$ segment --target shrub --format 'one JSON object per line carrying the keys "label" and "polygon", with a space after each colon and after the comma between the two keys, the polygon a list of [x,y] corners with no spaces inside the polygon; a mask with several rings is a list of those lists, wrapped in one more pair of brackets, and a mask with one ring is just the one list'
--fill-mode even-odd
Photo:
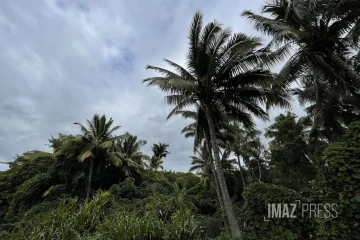
{"label": "shrub", "polygon": [[103,211],[112,200],[111,196],[108,192],[104,192],[97,195],[91,202],[83,204],[79,206],[77,204],[77,198],[63,200],[59,206],[53,210],[35,216],[31,219],[21,222],[18,231],[14,232],[12,237],[15,239],[26,239],[30,240],[45,239],[83,239],[89,237],[104,216]]}
{"label": "shrub", "polygon": [[195,223],[194,216],[192,215],[190,210],[181,209],[176,212],[172,217],[171,221],[168,223],[165,236],[165,239],[172,240],[185,240],[198,239],[198,233],[199,235],[198,227]]}
{"label": "shrub", "polygon": [[355,122],[350,125],[348,131],[339,142],[331,144],[324,150],[322,158],[324,165],[323,169],[319,173],[315,182],[317,189],[322,193],[321,197],[324,202],[338,205],[337,211],[338,215],[336,218],[318,219],[317,236],[318,239],[356,239],[360,234],[360,122]]}
{"label": "shrub", "polygon": [[9,219],[20,213],[29,206],[33,205],[35,200],[39,201],[44,191],[48,188],[50,184],[51,176],[47,173],[43,173],[37,175],[21,184],[15,193],[13,194],[11,203],[8,211],[5,218]]}
{"label": "shrub", "polygon": [[161,239],[164,234],[164,223],[158,220],[156,217],[149,213],[145,215],[140,218],[133,214],[118,212],[113,217],[105,219],[97,228],[97,232],[92,239],[105,240],[109,239],[120,240],[128,240],[137,239],[141,240],[154,239]]}
{"label": "shrub", "polygon": [[[3,238],[15,239],[38,240],[47,239],[74,240],[78,239],[99,240],[118,240],[130,240],[134,239],[141,240],[161,240],[192,240],[199,239],[199,232],[193,216],[190,210],[183,209],[175,212],[171,217],[169,221],[162,221],[158,216],[156,211],[149,211],[141,215],[134,211],[127,209],[123,206],[119,208],[111,208],[111,205],[119,203],[113,201],[112,195],[108,192],[100,192],[92,201],[85,203],[79,205],[77,198],[63,200],[59,206],[50,211],[45,212],[30,216],[19,223],[15,231],[9,235],[6,231],[0,232]],[[142,203],[139,199],[136,204]],[[109,211],[117,209],[110,214]]]}
{"label": "shrub", "polygon": [[[268,218],[268,204],[275,204],[284,203],[288,204],[295,203],[296,200],[301,200],[301,196],[293,190],[284,187],[262,183],[255,183],[248,186],[243,194],[244,200],[243,211],[241,216],[245,223],[244,232],[244,239],[280,239],[309,239],[310,232],[309,226],[313,226],[308,218],[301,218],[301,213],[297,207],[295,214],[297,218]],[[263,220],[265,216],[268,221]],[[290,206],[290,212],[292,210]]]}

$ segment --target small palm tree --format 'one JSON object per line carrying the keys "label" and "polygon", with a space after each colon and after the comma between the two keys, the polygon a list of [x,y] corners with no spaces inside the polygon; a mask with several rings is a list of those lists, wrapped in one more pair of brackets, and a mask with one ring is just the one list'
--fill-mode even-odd
{"label": "small palm tree", "polygon": [[[190,137],[194,137],[194,153],[201,144],[204,139],[208,143],[208,147],[211,149],[210,133],[204,106],[196,103],[195,106],[196,110],[182,110],[175,112],[176,115],[180,115],[186,119],[191,119],[195,121],[184,127],[181,133],[183,133],[186,138]],[[214,120],[214,124],[216,129],[217,138],[222,140],[227,131],[231,130],[230,122],[233,116],[231,116],[231,112],[226,114],[224,112],[220,105],[213,105],[211,110],[212,116]],[[234,119],[237,119],[236,115]],[[249,121],[248,124],[252,124]]]}
{"label": "small palm tree", "polygon": [[241,163],[241,157],[244,162],[249,162],[251,158],[255,158],[258,154],[258,152],[262,145],[260,138],[261,132],[257,130],[251,129],[242,129],[239,124],[235,123],[234,122],[232,130],[228,135],[228,139],[226,143],[226,148],[230,149],[234,153],[237,158],[237,162],[239,166],[240,173],[242,180],[243,188],[246,189],[246,182],[243,170],[243,167]]}
{"label": "small palm tree", "polygon": [[[145,140],[138,140],[138,137],[129,133],[125,133],[125,134],[119,137],[115,144],[115,150],[120,157],[123,163],[120,170],[122,174],[123,173],[127,176],[132,176],[131,172],[138,172],[144,165],[143,159],[145,155],[140,151],[143,146],[147,143]],[[121,173],[119,179],[119,184],[120,184],[122,177]]]}
{"label": "small palm tree", "polygon": [[196,209],[196,207],[193,203],[193,202],[188,199],[188,196],[190,192],[194,190],[195,187],[187,189],[185,185],[184,185],[181,187],[179,186],[177,182],[173,183],[169,182],[166,183],[171,187],[172,191],[171,197],[170,198],[167,203],[169,204],[166,204],[171,206],[171,205],[175,206],[181,210],[192,209]]}
{"label": "small palm tree", "polygon": [[154,156],[146,158],[147,162],[148,162],[147,167],[152,170],[157,171],[159,168],[163,170],[164,168],[162,164],[163,164],[163,161],[158,157],[154,155]]}
{"label": "small palm tree", "polygon": [[160,158],[158,159],[166,158],[167,155],[171,153],[167,151],[167,149],[169,146],[169,145],[164,143],[160,143],[158,144],[153,144],[152,148],[151,148],[155,157]]}
{"label": "small palm tree", "polygon": [[211,178],[213,174],[211,161],[211,157],[207,149],[205,141],[204,144],[200,146],[196,150],[196,152],[197,156],[191,156],[190,158],[192,159],[190,171],[196,171],[196,174],[200,176],[205,179],[207,179],[204,181],[208,183]]}
{"label": "small palm tree", "polygon": [[60,154],[67,149],[77,147],[81,147],[81,152],[78,157],[79,161],[82,162],[89,161],[90,165],[89,170],[85,201],[89,201],[92,180],[93,174],[94,163],[97,159],[100,154],[106,153],[106,157],[116,166],[121,166],[121,161],[115,153],[111,151],[109,151],[113,145],[113,141],[119,137],[113,136],[113,133],[121,127],[119,126],[112,127],[113,121],[111,117],[107,122],[106,115],[100,116],[96,113],[91,120],[87,120],[88,128],[87,128],[79,122],[73,123],[80,126],[81,134],[74,136],[68,136],[62,139],[61,148],[56,151],[55,154]]}

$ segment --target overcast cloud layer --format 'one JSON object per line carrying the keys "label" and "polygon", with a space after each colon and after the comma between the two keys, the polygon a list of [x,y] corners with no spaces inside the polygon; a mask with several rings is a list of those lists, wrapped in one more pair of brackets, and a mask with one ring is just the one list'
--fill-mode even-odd
{"label": "overcast cloud layer", "polygon": [[[127,0],[87,1],[75,0],[2,0],[0,12],[0,161],[12,161],[16,153],[20,154],[27,150],[50,150],[46,145],[51,135],[56,136],[60,132],[66,134],[76,134],[79,130],[72,123],[78,121],[84,123],[96,113],[113,117],[116,125],[122,125],[120,133],[127,131],[149,141],[142,151],[150,155],[150,147],[153,143],[164,142],[169,144],[171,153],[166,160],[164,165],[167,170],[188,171],[190,163],[189,157],[192,153],[192,139],[185,139],[180,132],[187,122],[179,117],[164,121],[171,107],[165,105],[163,93],[156,89],[146,87],[140,81],[157,73],[144,70],[147,64],[165,66],[161,59],[166,58],[178,63],[184,64],[187,45],[187,35],[189,24],[195,11],[203,10],[205,23],[215,19],[238,31],[253,35],[258,35],[240,15],[244,9],[260,10],[263,0],[244,1],[240,0],[217,1],[198,0],[194,1],[158,0],[153,1]],[[269,124],[258,121],[258,127],[262,130]],[[8,166],[0,163],[0,170],[5,170]]]}

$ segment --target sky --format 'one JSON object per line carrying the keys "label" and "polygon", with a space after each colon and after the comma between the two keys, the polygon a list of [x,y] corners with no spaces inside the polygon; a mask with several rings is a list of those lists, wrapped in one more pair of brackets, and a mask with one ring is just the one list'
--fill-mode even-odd
{"label": "sky", "polygon": [[[166,58],[184,66],[187,47],[187,37],[189,25],[195,12],[200,9],[204,14],[204,24],[215,19],[237,32],[243,32],[249,35],[260,36],[240,14],[244,10],[260,11],[264,0],[228,0],[224,1],[206,0],[157,0],[151,1],[129,0],[2,0],[0,13],[0,161],[5,162],[14,160],[15,155],[30,150],[52,151],[46,145],[51,135],[55,136],[59,133],[68,134],[76,134],[80,131],[74,122],[86,123],[95,113],[113,118],[115,124],[122,127],[117,133],[129,132],[148,142],[141,151],[150,155],[151,144],[161,142],[169,144],[170,155],[165,159],[164,167],[168,170],[187,172],[191,162],[189,156],[193,155],[193,139],[187,139],[181,134],[181,130],[189,121],[178,116],[166,121],[166,117],[172,107],[166,105],[163,93],[158,89],[146,87],[142,80],[149,77],[158,76],[156,72],[144,69],[147,64],[166,68],[162,59]],[[257,120],[257,127],[262,130],[271,123]],[[285,110],[273,110],[271,114],[272,118]],[[0,171],[8,169],[6,164],[0,164]],[[293,110],[297,113],[302,110],[296,105]]]}

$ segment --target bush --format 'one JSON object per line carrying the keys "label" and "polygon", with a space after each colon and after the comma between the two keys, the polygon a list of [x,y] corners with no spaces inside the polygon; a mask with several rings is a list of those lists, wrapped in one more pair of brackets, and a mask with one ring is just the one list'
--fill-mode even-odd
{"label": "bush", "polygon": [[112,200],[111,195],[107,192],[99,194],[90,202],[77,206],[77,198],[63,200],[59,206],[53,210],[35,216],[31,219],[21,222],[17,231],[13,233],[13,239],[26,239],[30,240],[45,239],[87,239],[95,230],[97,225],[104,216],[104,210]]}
{"label": "bush", "polygon": [[20,213],[25,209],[34,204],[34,201],[39,201],[39,200],[46,189],[49,188],[51,177],[48,173],[41,173],[30,179],[21,184],[15,193],[13,194],[11,203],[7,213],[5,217],[6,219],[10,219],[14,217],[19,213]]}
{"label": "bush", "polygon": [[[255,183],[248,186],[243,194],[244,202],[241,219],[245,220],[244,235],[244,239],[250,240],[254,239],[309,239],[310,232],[309,226],[313,226],[309,219],[305,218],[301,218],[301,211],[299,214],[299,207],[294,214],[297,218],[268,218],[268,204],[273,204],[285,203],[287,204],[296,203],[296,200],[301,200],[301,196],[293,190],[284,187],[262,183]],[[292,209],[289,206],[290,214]],[[264,218],[265,218],[270,221],[265,221]]]}
{"label": "bush", "polygon": [[218,212],[212,216],[196,215],[196,219],[199,225],[200,231],[203,238],[204,239],[208,239],[208,238],[212,239],[218,236],[220,232],[221,232],[225,231],[223,222],[223,218],[226,222],[227,220],[226,216],[221,216],[221,212]]}
{"label": "bush", "polygon": [[330,145],[324,150],[322,159],[325,167],[319,173],[315,182],[317,189],[322,193],[321,198],[324,202],[338,205],[337,211],[338,215],[336,218],[318,219],[317,239],[357,239],[360,235],[360,122],[355,122],[349,126],[348,131],[340,141]]}
{"label": "bush", "polygon": [[10,240],[11,238],[10,239],[10,234],[6,231],[4,231],[0,230],[0,239],[5,240]]}

